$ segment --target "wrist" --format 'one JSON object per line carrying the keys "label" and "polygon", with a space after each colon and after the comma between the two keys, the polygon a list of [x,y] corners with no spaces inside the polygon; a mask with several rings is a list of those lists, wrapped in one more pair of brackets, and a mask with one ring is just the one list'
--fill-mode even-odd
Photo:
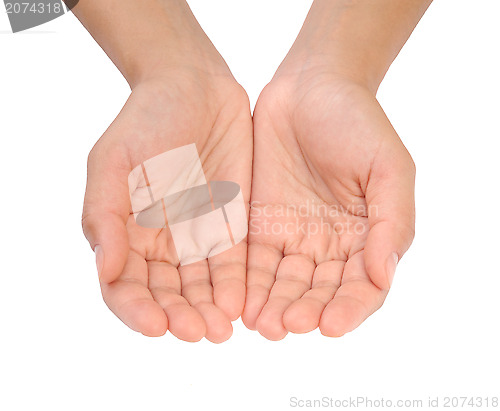
{"label": "wrist", "polygon": [[277,76],[295,76],[307,73],[323,73],[345,79],[360,85],[375,93],[393,61],[432,0],[381,0],[377,1],[369,0],[315,0],[300,32],[293,46],[277,72]]}
{"label": "wrist", "polygon": [[174,79],[182,80],[191,78],[196,79],[202,82],[203,79],[226,78],[234,79],[226,63],[214,48],[205,47],[201,44],[196,42],[189,45],[173,44],[166,42],[158,44],[157,49],[149,49],[148,54],[143,55],[139,58],[135,57],[129,59],[122,65],[123,69],[119,67],[130,86],[133,90],[139,84],[153,82],[170,82]]}
{"label": "wrist", "polygon": [[227,65],[192,15],[183,16],[184,21],[177,20],[163,33],[156,33],[152,38],[148,37],[141,39],[139,46],[124,55],[123,63],[116,64],[123,66],[123,70],[119,67],[132,89],[139,83],[154,81],[160,81],[166,77],[170,79],[177,76],[189,77],[191,75],[201,77],[233,77]]}
{"label": "wrist", "polygon": [[227,75],[229,69],[196,20],[185,0],[87,0],[78,4],[73,11],[94,38],[101,46],[124,76],[132,88],[142,82],[152,80],[162,76],[166,72],[178,69],[192,69],[220,75]]}
{"label": "wrist", "polygon": [[151,104],[165,107],[172,104],[172,102],[181,103],[186,106],[199,107],[204,104],[209,105],[199,110],[202,112],[225,103],[229,96],[239,97],[243,89],[235,80],[229,70],[211,68],[206,68],[210,65],[207,61],[204,67],[200,67],[200,61],[184,60],[181,64],[179,59],[176,64],[168,66],[159,65],[154,69],[149,69],[138,76],[130,83],[133,93],[145,96]]}
{"label": "wrist", "polygon": [[276,72],[273,81],[284,80],[298,84],[325,82],[333,83],[348,83],[362,87],[368,90],[375,95],[382,79],[369,67],[365,67],[359,64],[353,64],[332,53],[328,54],[320,53],[315,53],[310,49],[306,52],[301,51],[295,54],[293,49],[282,63]]}

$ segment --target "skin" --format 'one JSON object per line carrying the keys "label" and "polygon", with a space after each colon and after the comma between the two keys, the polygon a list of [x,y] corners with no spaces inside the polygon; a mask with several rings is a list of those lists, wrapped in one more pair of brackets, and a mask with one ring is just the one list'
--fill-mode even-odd
{"label": "skin", "polygon": [[[325,336],[338,337],[353,330],[382,305],[391,285],[397,263],[410,246],[414,235],[414,190],[415,166],[409,154],[374,96],[382,78],[431,1],[401,0],[319,1],[314,3],[298,38],[271,82],[261,94],[254,113],[254,164],[248,257],[247,296],[243,319],[248,328],[255,329],[270,340],[281,340],[288,332],[305,333],[318,328]],[[308,206],[307,213],[283,213],[292,207]],[[318,216],[321,207],[332,212]]]}
{"label": "skin", "polygon": [[[324,335],[336,337],[353,330],[382,305],[390,287],[397,263],[411,244],[414,231],[414,163],[376,99],[376,91],[390,65],[427,8],[431,0],[315,0],[297,40],[269,85],[264,89],[255,108],[253,126],[246,92],[240,87],[183,0],[85,0],[72,10],[128,80],[133,93],[116,119],[89,154],[87,187],[83,215],[83,230],[96,256],[102,293],[107,306],[132,329],[149,336],[162,336],[167,330],[185,341],[197,341],[204,337],[218,344],[231,336],[231,322],[241,315],[245,324],[271,340],[283,339],[288,332],[305,333],[319,327]],[[131,170],[143,161],[171,149],[195,142],[208,180],[229,180],[237,182],[251,205],[248,244],[244,242],[229,251],[206,261],[180,268],[168,230],[147,230],[137,226],[131,216],[127,179]],[[288,211],[306,206],[310,212],[298,216]],[[316,215],[314,210],[329,210],[328,215]]]}
{"label": "skin", "polygon": [[[93,148],[88,158],[88,179],[83,212],[83,230],[95,252],[103,298],[110,309],[129,327],[148,336],[161,336],[168,330],[178,338],[187,341],[197,341],[204,337],[216,343],[227,340],[232,334],[231,322],[240,316],[244,306],[247,244],[243,241],[229,251],[201,262],[180,267],[169,230],[146,229],[138,226],[131,214],[128,181],[129,172],[143,161],[169,150],[191,143],[196,143],[207,180],[229,180],[237,182],[241,187],[245,200],[249,202],[252,155],[252,122],[247,95],[234,79],[225,63],[203,32],[184,2],[148,0],[139,3],[134,0],[102,1],[88,0],[79,4],[74,11],[124,74],[131,86],[132,93],[119,115]],[[150,21],[164,37],[154,35],[146,39],[142,25],[136,26],[137,20]],[[109,24],[106,20],[108,6],[120,15]],[[142,47],[143,43],[151,43],[156,50]],[[194,51],[188,55],[182,51],[182,46]]]}

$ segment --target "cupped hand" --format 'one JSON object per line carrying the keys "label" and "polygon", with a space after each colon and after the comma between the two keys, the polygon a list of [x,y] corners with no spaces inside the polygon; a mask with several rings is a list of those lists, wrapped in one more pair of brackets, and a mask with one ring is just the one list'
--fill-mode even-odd
{"label": "cupped hand", "polygon": [[231,322],[240,316],[244,306],[247,246],[246,241],[221,254],[200,262],[180,267],[168,228],[158,229],[144,228],[137,225],[131,211],[128,182],[128,176],[132,169],[144,161],[170,150],[192,143],[196,145],[207,180],[231,180],[241,185],[245,201],[249,202],[252,154],[252,123],[247,95],[229,73],[213,75],[202,70],[182,68],[178,71],[166,71],[161,78],[140,83],[134,88],[127,102],[116,119],[91,151],[88,161],[88,179],[83,214],[84,233],[95,251],[102,293],[107,306],[129,327],[148,336],[161,336],[168,330],[181,340],[197,341],[204,337],[213,342],[221,342],[229,338],[232,332]]}
{"label": "cupped hand", "polygon": [[413,161],[372,93],[365,87],[322,70],[310,71],[297,76],[276,76],[261,94],[254,113],[254,157],[248,253],[247,298],[242,319],[248,328],[257,330],[269,340],[283,339],[288,332],[304,333],[318,328],[326,336],[340,336],[353,330],[382,305],[390,287],[397,263],[411,244],[414,231],[414,181],[415,171]]}

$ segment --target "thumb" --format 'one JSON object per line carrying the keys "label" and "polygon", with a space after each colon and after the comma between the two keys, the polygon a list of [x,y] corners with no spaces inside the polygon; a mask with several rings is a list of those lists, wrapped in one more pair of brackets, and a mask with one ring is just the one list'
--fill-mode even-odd
{"label": "thumb", "polygon": [[128,257],[129,248],[128,233],[126,227],[126,223],[129,215],[130,205],[128,183],[129,166],[127,156],[115,150],[107,150],[98,142],[89,155],[88,160],[87,182],[82,219],[83,232],[95,254],[98,273],[101,282],[109,283],[115,280],[122,272]]}
{"label": "thumb", "polygon": [[415,223],[415,202],[414,198],[415,180],[415,168],[412,158],[398,138],[398,144],[380,152],[372,168],[366,191],[366,197],[368,208],[368,217],[370,229],[365,247],[365,264],[367,272],[373,283],[381,289],[388,290],[392,283],[397,264],[412,243],[414,237]]}

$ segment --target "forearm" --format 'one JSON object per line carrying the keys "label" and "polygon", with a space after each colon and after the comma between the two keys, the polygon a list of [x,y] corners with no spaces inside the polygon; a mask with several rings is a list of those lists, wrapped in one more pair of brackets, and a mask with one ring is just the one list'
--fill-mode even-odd
{"label": "forearm", "polygon": [[185,0],[81,0],[73,10],[74,13],[119,69],[132,87],[140,81],[157,76],[166,70],[188,66],[197,66],[201,70],[209,70],[219,68],[222,60],[197,22]]}
{"label": "forearm", "polygon": [[321,64],[347,77],[351,77],[371,89],[376,90],[388,69],[430,4],[433,0],[315,0],[299,35],[286,60],[289,66],[302,67]]}

